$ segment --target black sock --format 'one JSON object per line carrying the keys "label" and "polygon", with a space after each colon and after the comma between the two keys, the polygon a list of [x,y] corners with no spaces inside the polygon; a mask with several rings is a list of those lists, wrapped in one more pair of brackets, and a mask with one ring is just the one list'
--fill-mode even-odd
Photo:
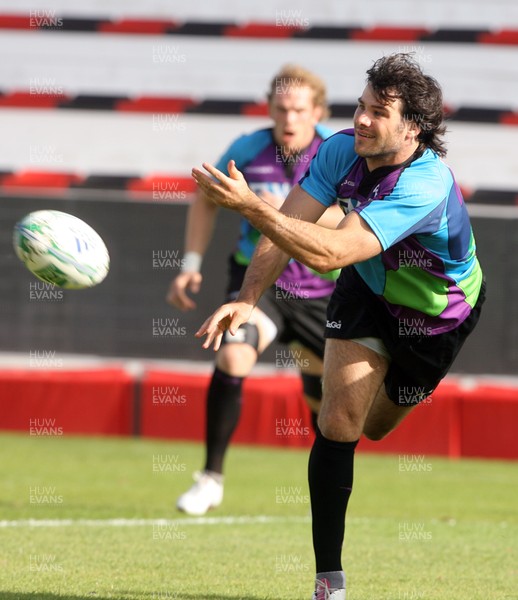
{"label": "black sock", "polygon": [[206,407],[206,458],[205,469],[218,473],[222,473],[225,454],[232,435],[238,423],[241,410],[241,399],[243,378],[230,376],[217,368],[215,368],[208,391]]}
{"label": "black sock", "polygon": [[309,459],[308,475],[311,500],[313,541],[317,572],[342,571],[341,557],[345,525],[345,517],[348,501],[352,490],[353,478],[354,451],[358,441],[350,442],[335,442],[324,437],[317,428],[315,441]]}

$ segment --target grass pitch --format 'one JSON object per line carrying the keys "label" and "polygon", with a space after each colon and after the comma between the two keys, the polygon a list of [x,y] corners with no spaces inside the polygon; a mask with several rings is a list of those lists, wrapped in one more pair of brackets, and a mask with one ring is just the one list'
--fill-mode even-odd
{"label": "grass pitch", "polygon": [[[306,476],[307,452],[233,446],[227,460],[227,479],[224,504],[204,518],[191,518],[174,511],[175,498],[191,484],[191,473],[202,465],[203,449],[195,444],[148,440],[65,437],[38,437],[5,434],[0,437],[3,458],[0,464],[0,600],[79,600],[310,600],[314,573]],[[357,454],[355,488],[349,505],[344,560],[348,581],[347,600],[508,600],[518,598],[517,564],[518,528],[518,470],[515,463],[488,461],[450,461],[428,456],[378,456]]]}

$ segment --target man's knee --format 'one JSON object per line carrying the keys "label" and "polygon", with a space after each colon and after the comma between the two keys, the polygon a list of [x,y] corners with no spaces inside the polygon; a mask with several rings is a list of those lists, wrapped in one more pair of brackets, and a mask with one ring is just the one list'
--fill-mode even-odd
{"label": "man's knee", "polygon": [[256,351],[258,350],[259,342],[259,335],[258,328],[254,323],[247,322],[240,326],[234,335],[231,334],[229,330],[226,330],[223,336],[221,344],[222,349],[225,345],[240,344],[245,344],[252,347]]}
{"label": "man's knee", "polygon": [[363,427],[362,419],[357,415],[343,408],[336,410],[323,404],[320,411],[318,419],[318,426],[323,436],[330,440],[342,442],[349,442],[358,440],[361,435]]}
{"label": "man's knee", "polygon": [[234,337],[227,331],[223,338],[222,344],[216,356],[216,365],[219,369],[232,376],[246,377],[254,366],[258,355],[258,338],[257,327],[252,324],[246,323],[238,329]]}

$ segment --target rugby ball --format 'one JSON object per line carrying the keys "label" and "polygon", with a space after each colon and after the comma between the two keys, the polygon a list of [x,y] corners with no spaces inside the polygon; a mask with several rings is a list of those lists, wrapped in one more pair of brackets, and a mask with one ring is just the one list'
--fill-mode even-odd
{"label": "rugby ball", "polygon": [[110,263],[109,254],[104,242],[94,229],[82,220],[70,214],[54,210],[39,210],[28,214],[15,225],[13,235],[13,245],[17,256],[34,275],[44,281],[66,289],[80,289],[92,287],[103,281],[108,272]]}

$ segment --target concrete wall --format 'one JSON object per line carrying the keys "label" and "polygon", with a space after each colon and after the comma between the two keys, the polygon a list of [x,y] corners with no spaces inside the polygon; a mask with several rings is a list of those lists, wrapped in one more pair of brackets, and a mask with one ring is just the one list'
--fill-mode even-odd
{"label": "concrete wall", "polygon": [[[202,350],[200,341],[192,336],[204,319],[221,303],[226,282],[224,262],[236,239],[236,214],[221,212],[216,233],[203,267],[204,285],[198,299],[199,309],[194,313],[182,313],[165,304],[165,295],[170,281],[178,271],[174,256],[181,258],[186,205],[129,202],[122,199],[102,202],[94,200],[66,200],[17,197],[0,199],[0,250],[2,277],[0,281],[0,351],[29,353],[33,352],[82,353],[106,356],[139,357],[184,360],[212,360],[212,352]],[[78,291],[63,291],[60,295],[45,293],[45,285],[37,281],[16,258],[11,248],[11,233],[13,224],[26,213],[42,207],[42,202],[49,208],[68,211],[84,219],[97,229],[107,243],[113,261],[107,280],[96,288]],[[513,375],[518,372],[518,305],[516,301],[518,294],[518,239],[517,218],[511,219],[474,217],[473,221],[480,258],[488,281],[488,297],[479,326],[467,343],[453,369],[455,373]],[[272,346],[262,358],[262,362],[274,362],[276,346]],[[155,335],[154,322],[162,326],[162,334]]]}

